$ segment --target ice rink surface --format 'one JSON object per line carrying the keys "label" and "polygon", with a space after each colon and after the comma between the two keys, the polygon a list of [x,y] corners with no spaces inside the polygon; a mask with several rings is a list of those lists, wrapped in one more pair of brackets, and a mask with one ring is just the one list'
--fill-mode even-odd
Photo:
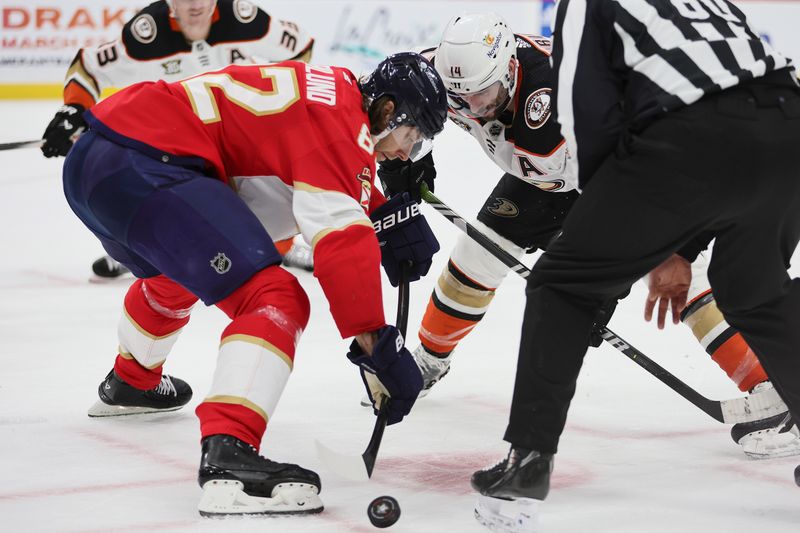
{"label": "ice rink surface", "polygon": [[[524,282],[510,273],[482,324],[459,346],[451,372],[403,423],[387,429],[372,481],[357,483],[339,478],[318,461],[314,438],[343,453],[361,454],[369,438],[374,417],[358,403],[363,391],[357,370],[344,358],[348,343],[338,337],[317,281],[308,273],[297,274],[312,300],[312,318],[299,346],[294,372],[263,442],[262,453],[274,460],[296,462],[321,474],[325,512],[311,517],[210,520],[198,516],[199,425],[192,411],[210,385],[224,315],[215,308],[197,308],[164,368],[191,383],[196,396],[183,411],[146,418],[88,419],[85,411],[96,399],[96,387],[114,363],[116,328],[127,283],[89,284],[90,263],[103,252],[100,246],[67,207],[59,184],[63,159],[46,160],[36,148],[0,152],[0,221],[4,258],[0,265],[0,530],[9,532],[210,531],[231,532],[366,532],[374,530],[366,516],[368,502],[384,493],[398,498],[403,514],[389,532],[485,532],[472,516],[471,472],[503,457],[508,447],[502,440],[511,395],[524,296]],[[546,533],[698,532],[789,533],[800,531],[800,492],[791,474],[800,457],[752,462],[729,438],[729,428],[705,415],[609,346],[589,351],[557,458],[550,496],[542,507],[541,526]],[[739,396],[738,391],[702,350],[685,326],[671,326],[662,333],[642,319],[644,288],[640,282],[619,308],[609,327],[705,395],[719,400]],[[437,195],[466,217],[472,217],[501,174],[465,133],[450,125],[437,144]],[[1,102],[0,143],[40,137],[58,102]],[[428,277],[412,285],[408,348],[417,347],[416,332],[432,286],[460,232],[427,206],[423,209],[443,246]],[[396,295],[387,282],[385,292],[386,315],[394,318]]]}

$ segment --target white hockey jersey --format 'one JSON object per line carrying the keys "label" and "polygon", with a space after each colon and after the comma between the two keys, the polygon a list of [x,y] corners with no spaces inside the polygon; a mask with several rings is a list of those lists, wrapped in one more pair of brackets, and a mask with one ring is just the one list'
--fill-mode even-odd
{"label": "white hockey jersey", "polygon": [[80,49],[68,70],[65,81],[64,102],[89,108],[99,100],[102,90],[108,87],[121,88],[136,82],[158,80],[175,81],[206,71],[218,69],[233,63],[276,62],[291,59],[308,61],[314,41],[308,34],[292,22],[274,19],[262,10],[246,0],[218,0],[208,37],[203,41],[188,42],[183,35],[166,2],[159,0],[144,8],[125,24],[120,38],[93,49]]}
{"label": "white hockey jersey", "polygon": [[[516,113],[506,112],[496,120],[488,121],[475,119],[458,113],[456,104],[452,102],[448,110],[448,115],[452,122],[471,134],[478,142],[486,154],[505,172],[548,192],[564,192],[577,189],[577,177],[567,163],[568,155],[565,140],[561,137],[559,124],[551,115],[552,76],[549,63],[550,40],[546,38],[521,35],[516,35],[518,67],[515,96]],[[423,53],[435,63],[435,49]]]}

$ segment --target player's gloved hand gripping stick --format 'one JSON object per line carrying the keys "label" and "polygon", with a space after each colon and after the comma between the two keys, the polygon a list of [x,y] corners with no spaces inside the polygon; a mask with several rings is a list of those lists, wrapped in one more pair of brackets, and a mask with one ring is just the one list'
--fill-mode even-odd
{"label": "player's gloved hand gripping stick", "polygon": [[[423,386],[421,374],[412,357],[402,343],[407,327],[409,307],[409,294],[408,265],[403,263],[400,267],[400,285],[398,294],[396,327],[387,326],[379,330],[379,339],[373,350],[373,357],[377,356],[377,360],[368,365],[371,368],[383,367],[383,371],[374,373],[375,380],[380,382],[383,386],[372,385],[378,389],[382,388],[392,396],[387,397],[379,391],[375,395],[367,377],[372,373],[361,364],[363,357],[367,357],[358,346],[356,353],[352,346],[347,358],[361,367],[362,376],[377,413],[377,417],[371,438],[364,452],[359,456],[351,456],[337,453],[316,440],[317,452],[324,463],[333,471],[346,478],[360,480],[369,479],[372,474],[385,428],[387,424],[398,422],[407,414]],[[388,376],[384,374],[388,368],[393,368],[397,375]]]}
{"label": "player's gloved hand gripping stick", "polygon": [[[680,395],[717,421],[725,423],[749,422],[780,414],[783,410],[775,411],[783,405],[774,389],[761,393],[756,393],[745,397],[719,401],[710,399],[703,396],[665,369],[650,359],[643,353],[625,341],[604,325],[596,328],[596,334]],[[523,278],[527,278],[531,272],[529,268],[460,216],[422,185],[422,198],[450,221],[512,270]]]}

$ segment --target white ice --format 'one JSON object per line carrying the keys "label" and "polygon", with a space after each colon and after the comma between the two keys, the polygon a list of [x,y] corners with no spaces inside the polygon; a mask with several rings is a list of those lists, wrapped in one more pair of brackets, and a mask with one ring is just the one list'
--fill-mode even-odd
{"label": "white ice", "polygon": [[[326,511],[314,517],[208,520],[197,515],[199,432],[193,410],[210,385],[219,336],[227,320],[216,308],[197,308],[166,365],[167,371],[190,382],[196,396],[185,410],[149,418],[89,419],[85,410],[96,400],[96,387],[113,363],[116,347],[116,327],[127,283],[89,284],[90,264],[103,250],[67,207],[59,184],[63,159],[46,160],[36,148],[0,152],[0,222],[3,258],[0,268],[0,530],[11,532],[199,531],[250,532],[367,532],[373,530],[366,516],[367,503],[384,493],[398,498],[403,514],[390,532],[484,532],[473,518],[469,476],[474,470],[500,459],[508,449],[502,440],[511,395],[523,304],[523,281],[510,274],[483,322],[458,349],[452,371],[404,422],[387,429],[372,481],[357,483],[337,478],[314,455],[315,438],[340,451],[359,455],[366,445],[375,418],[358,403],[363,391],[356,369],[345,358],[347,343],[337,335],[318,284],[310,274],[297,274],[312,300],[312,318],[300,345],[294,372],[265,437],[261,452],[276,460],[296,462],[321,473]],[[791,474],[800,457],[758,462],[746,459],[729,437],[729,428],[708,417],[607,345],[588,354],[557,459],[551,494],[542,507],[541,523],[546,533],[694,532],[785,533],[800,531],[800,492]],[[641,319],[644,291],[640,283],[621,305],[609,327],[708,397],[719,399],[737,397],[739,392],[696,343],[685,326],[669,326],[663,333]],[[500,174],[465,133],[450,126],[435,148],[438,165],[437,195],[465,216],[474,214]],[[58,105],[55,101],[0,103],[0,143],[38,138]],[[428,206],[423,209],[443,245],[428,277],[412,286],[409,346],[416,347],[415,334],[432,287],[459,232]],[[394,317],[395,293],[386,283],[386,316]]]}

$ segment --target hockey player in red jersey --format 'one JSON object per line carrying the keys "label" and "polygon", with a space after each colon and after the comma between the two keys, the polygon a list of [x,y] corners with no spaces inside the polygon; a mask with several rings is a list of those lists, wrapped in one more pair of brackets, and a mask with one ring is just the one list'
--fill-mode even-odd
{"label": "hockey player in red jersey", "polygon": [[[70,151],[64,166],[64,190],[71,208],[112,254],[139,278],[128,290],[119,329],[119,352],[112,370],[100,386],[96,415],[173,410],[189,401],[192,392],[183,381],[162,374],[162,365],[198,299],[227,313],[232,322],[223,330],[212,388],[197,409],[203,439],[199,481],[204,491],[199,511],[203,514],[320,512],[318,475],[297,465],[272,462],[257,454],[262,436],[290,374],[298,342],[309,317],[309,300],[296,279],[283,268],[272,240],[300,232],[313,249],[317,276],[342,337],[355,337],[347,357],[359,367],[365,382],[389,394],[389,423],[397,423],[410,411],[423,380],[397,329],[384,320],[379,267],[380,261],[394,284],[400,263],[407,264],[411,282],[427,272],[438,244],[413,201],[400,195],[388,203],[374,187],[375,160],[414,157],[444,126],[447,102],[442,82],[429,62],[415,53],[391,55],[361,82],[347,69],[286,62],[271,65],[233,66],[177,82],[147,82],[134,85],[103,101],[85,114],[89,129]],[[377,235],[369,217],[379,220],[394,217],[403,223],[381,225]]]}
{"label": "hockey player in red jersey", "polygon": [[[527,253],[543,250],[558,231],[577,196],[575,177],[568,166],[566,146],[557,122],[550,117],[551,70],[549,65],[550,39],[513,33],[503,19],[494,13],[457,15],[448,25],[438,47],[422,53],[431,59],[448,87],[449,118],[476,139],[485,153],[505,172],[472,223],[519,259]],[[752,392],[754,397],[764,398],[771,414],[762,420],[734,425],[731,434],[747,455],[756,458],[778,457],[800,453],[800,434],[795,424],[782,425],[787,409],[772,387],[762,366],[740,334],[728,325],[716,306],[706,274],[707,260],[702,256],[694,262],[692,286],[685,286],[691,300],[682,318],[712,358],[743,392]],[[477,325],[487,311],[496,291],[510,269],[466,235],[461,236],[433,291],[419,329],[420,344],[413,352],[426,380],[422,397],[449,371],[455,348]],[[377,172],[390,191],[417,189],[422,181],[432,187],[435,170],[431,155],[418,162],[386,161]],[[596,346],[603,341],[597,336],[593,341]],[[493,57],[486,51],[498,50]],[[658,322],[663,326],[663,313]]]}
{"label": "hockey player in red jersey", "polygon": [[[48,126],[43,137],[42,151],[46,157],[64,156],[72,146],[75,136],[86,128],[83,113],[98,101],[104,88],[121,88],[140,81],[157,80],[175,81],[190,76],[236,63],[267,63],[293,59],[308,61],[315,41],[294,22],[276,19],[246,0],[159,0],[142,9],[126,23],[119,38],[96,48],[79,50],[67,72],[63,95],[64,103]],[[293,247],[293,239],[276,242],[286,265],[313,271],[313,261],[308,247],[299,243]],[[99,278],[115,278],[128,272],[108,255],[93,262],[92,270]]]}

